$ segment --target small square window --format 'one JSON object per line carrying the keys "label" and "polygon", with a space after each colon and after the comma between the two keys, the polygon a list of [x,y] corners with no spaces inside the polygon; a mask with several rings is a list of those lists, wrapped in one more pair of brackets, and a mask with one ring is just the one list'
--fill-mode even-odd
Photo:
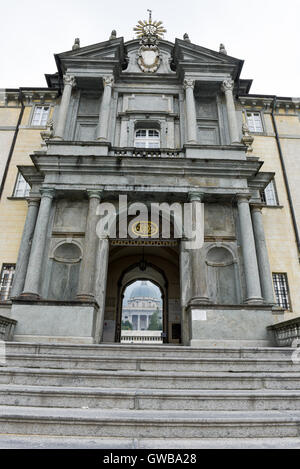
{"label": "small square window", "polygon": [[15,264],[3,264],[1,272],[0,283],[0,301],[6,301],[10,299],[10,295],[13,281],[15,272]]}
{"label": "small square window", "polygon": [[29,185],[24,178],[20,172],[19,171],[17,178],[13,194],[13,197],[20,198],[24,198],[29,196],[30,190],[31,189]]}
{"label": "small square window", "polygon": [[246,113],[248,126],[249,127],[249,131],[254,133],[256,132],[260,133],[263,132],[263,128],[261,116],[260,112],[248,112]]}
{"label": "small square window", "polygon": [[45,127],[47,123],[50,110],[50,106],[35,106],[33,113],[31,124],[33,126]]}
{"label": "small square window", "polygon": [[287,274],[285,273],[273,273],[273,282],[277,305],[287,310],[290,310],[289,289],[288,286]]}

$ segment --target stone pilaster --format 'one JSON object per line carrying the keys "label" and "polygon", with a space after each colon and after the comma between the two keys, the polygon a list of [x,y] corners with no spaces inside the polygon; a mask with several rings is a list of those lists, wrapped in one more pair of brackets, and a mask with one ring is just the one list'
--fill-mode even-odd
{"label": "stone pilaster", "polygon": [[72,89],[75,84],[75,77],[70,75],[64,75],[63,80],[64,78],[64,88],[63,93],[60,104],[58,120],[55,131],[55,139],[63,139],[69,107],[72,91]]}
{"label": "stone pilaster", "polygon": [[262,294],[265,302],[271,304],[275,304],[274,298],[273,285],[269,260],[265,236],[261,209],[263,208],[259,205],[252,205],[251,208],[252,220],[255,242],[257,255],[258,265],[260,275]]}
{"label": "stone pilaster", "polygon": [[96,262],[95,289],[95,298],[99,306],[98,316],[96,324],[96,337],[98,342],[100,342],[102,337],[103,331],[104,320],[105,310],[106,294],[107,280],[108,271],[109,251],[109,238],[100,238],[98,242],[98,246],[96,256]]}
{"label": "stone pilaster", "polygon": [[251,304],[259,304],[263,302],[261,292],[260,280],[257,260],[254,236],[250,211],[249,202],[250,196],[243,194],[238,194],[237,197],[238,208],[240,227],[241,238],[244,266],[246,285],[247,295],[245,302]]}
{"label": "stone pilaster", "polygon": [[187,136],[186,137],[187,143],[196,144],[197,142],[198,144],[196,111],[194,95],[194,89],[195,81],[191,79],[184,79],[184,85],[186,101],[186,132]]}
{"label": "stone pilaster", "polygon": [[[190,304],[203,303],[211,303],[208,296],[207,281],[207,276],[205,259],[205,255],[203,247],[195,249],[190,249],[189,252],[190,258],[191,280],[191,297],[189,302]],[[189,193],[189,201],[192,205],[192,222],[194,229],[196,226],[196,222],[195,218],[196,214],[197,206],[199,204],[203,201],[204,194],[200,193]]]}
{"label": "stone pilaster", "polygon": [[238,129],[236,113],[234,99],[233,95],[234,81],[229,79],[224,81],[223,82],[221,88],[225,95],[227,111],[229,128],[230,138],[230,143],[239,143],[240,141]]}
{"label": "stone pilaster", "polygon": [[88,190],[87,192],[89,199],[89,205],[85,236],[85,245],[80,271],[79,285],[77,299],[85,301],[94,300],[95,296],[94,286],[95,272],[95,267],[97,239],[96,227],[98,219],[97,210],[98,204],[100,203],[102,191]]}
{"label": "stone pilaster", "polygon": [[41,194],[41,200],[37,219],[35,227],[31,250],[28,265],[24,289],[22,295],[23,296],[39,299],[40,297],[40,282],[44,257],[44,253],[46,241],[48,225],[53,198],[55,193],[54,189],[44,188],[40,190]]}
{"label": "stone pilaster", "polygon": [[100,107],[99,116],[99,123],[98,123],[96,139],[100,141],[107,141],[108,137],[108,131],[109,119],[111,103],[112,90],[114,83],[113,76],[108,76],[103,79],[103,83],[104,89]]}
{"label": "stone pilaster", "polygon": [[40,203],[40,199],[28,197],[30,198],[27,198],[28,208],[26,219],[24,227],[17,261],[15,274],[11,292],[11,297],[17,297],[22,293],[24,285],[29,259],[31,247],[32,239],[34,232],[37,217]]}

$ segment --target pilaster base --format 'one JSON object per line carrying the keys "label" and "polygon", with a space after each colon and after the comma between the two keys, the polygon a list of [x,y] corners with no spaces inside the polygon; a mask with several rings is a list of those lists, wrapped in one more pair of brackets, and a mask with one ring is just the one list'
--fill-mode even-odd
{"label": "pilaster base", "polygon": [[40,295],[35,293],[27,292],[22,292],[18,298],[20,299],[32,301],[37,301],[41,299]]}
{"label": "pilaster base", "polygon": [[68,301],[31,300],[20,297],[12,300],[11,318],[17,321],[14,337],[15,341],[26,341],[70,343],[99,343],[100,339],[96,335],[96,327],[99,311],[98,304],[94,301],[90,302]]}
{"label": "pilaster base", "polygon": [[221,347],[264,346],[274,346],[273,336],[266,328],[278,321],[278,311],[273,312],[272,305],[246,304],[240,305],[220,305],[199,303],[194,305],[190,303],[186,309],[187,316],[189,323],[189,345],[194,347],[217,346]]}

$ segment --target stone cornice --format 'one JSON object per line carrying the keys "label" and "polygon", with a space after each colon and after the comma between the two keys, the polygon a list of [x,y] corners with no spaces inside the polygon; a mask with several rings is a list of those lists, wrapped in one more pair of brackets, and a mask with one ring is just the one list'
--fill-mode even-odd
{"label": "stone cornice", "polygon": [[[275,97],[266,95],[248,95],[246,96],[239,96],[239,100],[240,104],[246,108],[253,109],[261,110],[262,109],[266,111],[271,111],[274,103]],[[291,111],[298,112],[300,111],[300,98],[284,97],[277,97],[276,100],[276,107],[275,112],[284,110],[286,114]]]}
{"label": "stone cornice", "polygon": [[40,152],[30,156],[37,170],[43,174],[50,173],[89,174],[114,175],[122,178],[125,175],[157,175],[183,177],[222,177],[247,178],[254,178],[263,163],[259,161],[224,159],[160,158],[148,158],[124,157],[120,159],[110,156],[90,156],[54,155],[44,154]]}
{"label": "stone cornice", "polygon": [[20,100],[22,100],[24,105],[41,104],[49,104],[57,99],[58,95],[58,90],[51,89],[45,88],[26,88],[21,90],[5,89],[5,91],[0,91],[0,103],[5,106],[7,106],[12,103],[15,103],[18,107],[20,104]]}

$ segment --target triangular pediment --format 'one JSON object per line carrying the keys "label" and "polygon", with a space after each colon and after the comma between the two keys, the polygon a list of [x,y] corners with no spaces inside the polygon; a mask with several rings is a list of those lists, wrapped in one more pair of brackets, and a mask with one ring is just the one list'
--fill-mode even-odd
{"label": "triangular pediment", "polygon": [[185,74],[188,73],[201,73],[202,71],[206,73],[223,73],[227,75],[230,74],[234,80],[235,79],[240,76],[241,70],[243,65],[243,61],[223,53],[211,50],[201,46],[196,45],[184,40],[176,39],[174,49],[174,62],[177,69]]}
{"label": "triangular pediment", "polygon": [[67,58],[70,59],[118,59],[122,53],[123,45],[123,38],[117,39],[103,42],[73,50],[72,50],[58,54],[56,55],[61,59]]}
{"label": "triangular pediment", "polygon": [[93,62],[97,68],[104,68],[111,71],[119,67],[121,68],[124,61],[124,46],[123,37],[92,45],[68,51],[55,55],[58,68],[60,74],[64,74],[66,70],[71,70],[75,68],[77,70],[81,68],[86,69],[88,62]]}
{"label": "triangular pediment", "polygon": [[180,39],[176,39],[175,43],[174,54],[175,58],[181,62],[189,62],[219,64],[235,64],[242,63],[243,61],[225,54],[197,45],[188,42]]}

